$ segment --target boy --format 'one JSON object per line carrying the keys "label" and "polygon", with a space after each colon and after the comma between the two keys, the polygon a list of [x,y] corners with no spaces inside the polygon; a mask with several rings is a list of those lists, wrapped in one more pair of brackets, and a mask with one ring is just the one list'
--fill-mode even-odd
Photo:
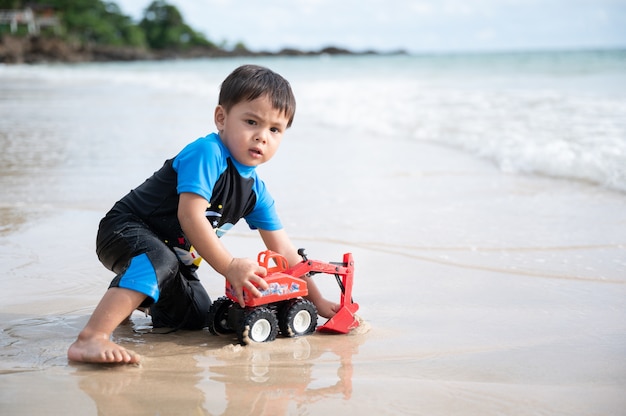
{"label": "boy", "polygon": [[[279,75],[266,68],[252,65],[244,65],[236,69],[223,81],[214,117],[217,131],[188,145],[174,158],[166,161],[161,169],[115,204],[100,223],[96,245],[98,257],[105,266],[117,274],[83,330],[68,350],[68,359],[74,361],[112,363],[136,363],[141,360],[139,355],[112,342],[110,338],[114,329],[136,309],[148,309],[155,327],[198,329],[207,326],[208,311],[211,301],[195,274],[199,262],[194,250],[230,282],[243,306],[243,289],[247,288],[255,296],[261,296],[257,287],[267,290],[267,284],[262,278],[267,272],[252,259],[233,258],[218,239],[241,218],[245,218],[251,228],[258,229],[266,247],[283,255],[291,265],[302,261],[279,221],[272,198],[255,172],[255,167],[270,160],[277,150],[286,129],[290,127],[295,113],[295,100],[289,83]],[[330,319],[339,306],[323,298],[312,280],[308,280],[309,298],[316,306],[320,315]]]}

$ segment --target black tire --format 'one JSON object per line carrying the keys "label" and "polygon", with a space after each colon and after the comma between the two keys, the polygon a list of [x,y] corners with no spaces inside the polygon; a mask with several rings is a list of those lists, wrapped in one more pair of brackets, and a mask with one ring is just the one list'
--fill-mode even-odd
{"label": "black tire", "polygon": [[275,340],[278,334],[278,320],[273,311],[266,307],[257,307],[246,311],[240,324],[236,331],[239,339],[243,344],[248,344],[251,342],[267,342]]}
{"label": "black tire", "polygon": [[306,335],[315,331],[317,324],[317,310],[314,304],[308,300],[300,298],[292,300],[281,308],[279,319],[279,327],[283,336],[290,337],[296,337]]}
{"label": "black tire", "polygon": [[208,316],[209,323],[208,328],[211,333],[215,335],[220,335],[231,334],[235,332],[228,324],[228,312],[230,307],[235,303],[227,297],[223,296],[214,301],[209,309],[209,318]]}

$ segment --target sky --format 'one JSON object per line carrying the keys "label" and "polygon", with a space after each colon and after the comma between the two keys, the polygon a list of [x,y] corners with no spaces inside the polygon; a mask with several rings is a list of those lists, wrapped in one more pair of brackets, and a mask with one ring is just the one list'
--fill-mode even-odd
{"label": "sky", "polygon": [[[252,51],[278,51],[285,47],[315,51],[330,45],[357,51],[374,50],[381,52],[393,51],[401,49],[411,53],[430,52],[500,51],[626,47],[626,0],[262,0],[168,0],[169,4],[176,6],[190,26],[217,44],[225,42],[229,47],[241,41]],[[119,5],[123,13],[139,20],[151,0],[111,0]]]}

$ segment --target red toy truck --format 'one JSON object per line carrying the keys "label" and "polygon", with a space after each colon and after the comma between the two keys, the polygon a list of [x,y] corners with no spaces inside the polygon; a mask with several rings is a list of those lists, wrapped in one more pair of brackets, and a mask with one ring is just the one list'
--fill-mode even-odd
{"label": "red toy truck", "polygon": [[[316,330],[339,333],[347,333],[360,324],[355,315],[359,305],[352,301],[352,289],[354,269],[354,261],[351,253],[344,254],[342,262],[327,263],[308,259],[302,248],[297,251],[303,260],[290,268],[284,256],[269,250],[259,253],[257,260],[260,265],[267,269],[266,281],[270,287],[262,293],[262,297],[255,298],[244,288],[245,309],[239,305],[230,284],[226,281],[226,295],[214,301],[209,311],[209,329],[211,333],[218,335],[235,333],[241,343],[274,341],[280,331],[283,336],[292,337],[310,334]],[[319,273],[331,274],[335,276],[341,291],[340,310],[323,325],[317,328],[317,311],[313,303],[304,298],[308,293],[307,282],[299,276],[310,276]]]}

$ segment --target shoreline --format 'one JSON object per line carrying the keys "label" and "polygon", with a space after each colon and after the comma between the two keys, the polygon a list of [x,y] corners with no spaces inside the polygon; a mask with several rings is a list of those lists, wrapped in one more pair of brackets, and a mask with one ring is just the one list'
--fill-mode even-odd
{"label": "shoreline", "polygon": [[[0,363],[5,395],[0,394],[0,407],[8,413],[72,413],[90,414],[153,413],[246,414],[260,409],[277,414],[290,414],[297,404],[312,414],[322,414],[341,405],[353,411],[412,414],[417,405],[435,415],[461,412],[468,415],[527,414],[542,410],[547,414],[584,415],[613,412],[625,404],[619,393],[623,387],[623,366],[615,366],[624,342],[620,317],[625,284],[616,280],[618,271],[607,266],[623,249],[566,247],[565,236],[536,249],[501,247],[501,251],[488,249],[489,231],[477,224],[482,243],[477,248],[389,246],[380,241],[369,244],[304,239],[302,229],[294,239],[311,247],[317,257],[328,259],[345,250],[354,251],[358,264],[355,299],[361,306],[358,314],[366,321],[369,331],[342,336],[316,334],[299,338],[280,338],[270,343],[241,347],[227,337],[214,336],[204,331],[178,331],[167,335],[151,332],[149,318],[135,312],[130,325],[121,325],[114,333],[114,338],[143,356],[141,365],[131,366],[79,364],[66,361],[65,351],[85,322],[111,277],[96,261],[91,242],[99,213],[93,210],[64,210],[3,238],[1,243],[11,242],[10,258],[25,257],[8,272],[42,291],[27,291],[12,278],[4,282],[1,343],[6,346]],[[591,190],[572,183],[549,198],[545,192],[515,194],[510,189],[535,187],[553,191],[560,187],[557,181],[502,176],[485,179],[485,172],[473,170],[470,202],[487,208],[500,200],[495,192],[484,193],[495,179],[514,200],[505,205],[533,205],[538,198],[571,214],[591,208],[599,201],[616,203],[616,196],[603,192],[566,211],[567,201],[578,192]],[[67,279],[47,275],[48,270],[63,270],[62,247],[72,240],[82,244]],[[243,253],[255,253],[258,242],[248,233],[228,235],[230,245]],[[223,293],[223,282],[203,265],[200,278],[213,297]],[[434,183],[442,180],[450,185],[454,178],[424,178],[422,184],[447,199],[452,192]],[[559,264],[562,251],[566,259],[584,258],[559,269],[562,278],[552,277],[550,264]],[[417,289],[413,296],[397,296],[398,286]],[[545,225],[550,222],[547,213],[539,211],[534,219]],[[585,271],[585,280],[571,280],[586,266],[599,269]],[[68,230],[60,241],[53,239],[53,229]],[[528,226],[532,221],[523,217],[509,226]],[[561,235],[556,224],[540,234]],[[48,253],[37,262],[28,261],[37,253]],[[83,275],[93,276],[88,282],[74,283]],[[372,400],[382,391],[392,398]],[[552,260],[545,263],[532,261],[539,258]],[[41,400],[28,401],[33,394]],[[167,381],[175,376],[176,386]]]}
{"label": "shoreline", "polygon": [[152,50],[139,48],[93,44],[72,43],[55,37],[31,36],[21,37],[5,35],[0,38],[0,63],[13,64],[66,63],[128,61],[162,60],[227,57],[257,57],[280,56],[358,55],[404,55],[406,51],[401,50],[382,53],[372,50],[357,52],[334,46],[328,46],[316,51],[309,51],[290,48],[286,48],[277,52],[263,51],[251,51],[247,49],[238,49],[228,50],[217,47],[193,47],[185,50],[177,49]]}
{"label": "shoreline", "polygon": [[[350,59],[285,59],[276,59],[276,69],[287,74],[301,101],[297,123],[274,161],[259,172],[277,202],[281,218],[295,246],[305,248],[310,258],[334,262],[350,251],[356,260],[353,296],[368,332],[343,335],[314,334],[242,347],[231,338],[202,331],[150,332],[151,321],[139,312],[114,332],[113,339],[143,356],[141,365],[94,365],[68,362],[66,353],[115,275],[101,265],[94,250],[98,222],[117,200],[200,133],[206,133],[213,91],[233,63],[228,59],[204,65],[137,65],[141,71],[119,84],[116,71],[88,68],[1,66],[0,131],[7,139],[0,175],[5,193],[0,208],[0,259],[4,277],[0,282],[0,414],[127,414],[272,415],[347,413],[409,415],[512,415],[585,416],[620,413],[625,407],[626,365],[623,358],[626,347],[626,244],[623,231],[626,220],[626,200],[623,195],[578,181],[502,172],[496,165],[455,147],[424,139],[465,127],[490,139],[502,137],[500,126],[517,127],[517,115],[542,115],[532,106],[546,102],[535,79],[519,78],[514,70],[506,74],[535,99],[527,105],[491,90],[492,66],[484,67],[475,99],[466,100],[468,72],[444,74],[426,89],[416,73],[399,75],[396,59],[385,69],[372,64],[361,78]],[[257,233],[249,230],[244,220],[223,237],[233,257],[254,257],[264,246]],[[197,273],[212,300],[223,295],[225,281],[205,263]],[[478,126],[470,123],[477,113],[465,113],[467,107],[487,105],[517,108]],[[338,300],[341,291],[334,279],[320,275],[315,282],[329,299]],[[588,120],[598,107],[571,106],[566,118]],[[542,105],[538,109],[559,119],[561,112]],[[548,138],[556,140],[569,130],[552,129]],[[620,118],[610,113],[607,120],[615,126]],[[547,79],[558,83],[561,72]]]}
{"label": "shoreline", "polygon": [[[171,49],[159,50],[95,44],[86,44],[68,41],[59,38],[34,35],[30,36],[0,35],[0,64],[24,64],[114,62],[151,61],[182,60],[203,58],[272,57],[341,56],[407,56],[415,54],[402,49],[386,51],[370,50],[357,51],[335,46],[329,46],[316,50],[304,50],[293,48],[285,48],[275,52],[263,50],[255,51],[244,49],[224,49],[216,46],[210,47],[193,47],[186,49]],[[441,52],[423,51],[416,55],[426,57],[437,57],[443,59],[465,56],[481,55],[507,57],[523,54],[561,54],[565,56],[583,53],[609,54],[617,52],[626,54],[625,47],[601,48],[525,50],[445,51]]]}

